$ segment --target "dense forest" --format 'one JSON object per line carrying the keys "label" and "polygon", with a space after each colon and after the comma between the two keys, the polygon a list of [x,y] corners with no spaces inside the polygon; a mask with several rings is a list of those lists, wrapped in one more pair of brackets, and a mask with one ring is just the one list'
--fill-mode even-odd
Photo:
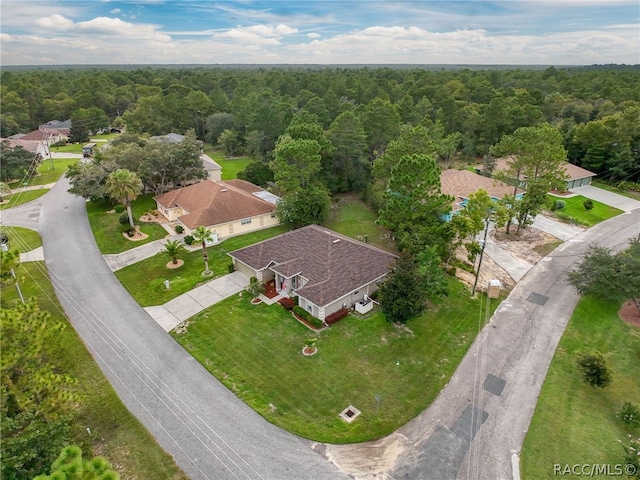
{"label": "dense forest", "polygon": [[560,130],[569,161],[599,174],[599,178],[616,182],[625,180],[637,182],[640,178],[640,69],[636,66],[598,66],[590,68],[503,69],[441,69],[383,67],[279,68],[224,68],[52,69],[3,71],[1,77],[2,108],[0,130],[2,138],[35,129],[46,121],[72,119],[75,129],[93,130],[109,124],[126,127],[127,132],[154,135],[194,130],[198,138],[220,146],[229,155],[247,154],[260,162],[271,161],[277,140],[285,131],[298,111],[312,113],[333,145],[331,151],[322,153],[322,173],[331,191],[362,190],[370,183],[371,165],[406,126],[424,125],[447,143],[438,151],[441,161],[456,158],[471,160],[488,154],[490,147],[518,128],[549,123]]}

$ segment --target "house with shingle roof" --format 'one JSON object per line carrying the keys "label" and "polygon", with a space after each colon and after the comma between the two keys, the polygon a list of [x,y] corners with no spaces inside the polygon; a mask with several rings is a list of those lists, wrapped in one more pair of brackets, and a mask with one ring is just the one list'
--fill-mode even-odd
{"label": "house with shingle roof", "polygon": [[391,265],[396,259],[395,255],[368,244],[358,241],[317,225],[310,225],[229,253],[232,258],[235,269],[250,277],[255,277],[263,283],[274,281],[277,292],[286,297],[298,297],[298,304],[312,315],[322,320],[343,308],[350,308],[377,290],[379,284],[387,274]]}
{"label": "house with shingle roof", "polygon": [[162,194],[154,197],[158,211],[170,221],[182,225],[187,234],[199,226],[204,226],[210,229],[214,235],[214,239],[220,239],[272,227],[280,223],[275,215],[276,204],[279,198],[258,186],[243,180],[234,179],[226,181],[207,180]]}
{"label": "house with shingle roof", "polygon": [[[583,186],[590,185],[592,180],[597,174],[576,165],[566,162],[563,163],[566,185],[567,190]],[[512,157],[502,157],[497,159],[493,171],[502,171],[507,170],[512,159]],[[526,189],[526,177],[522,176],[520,179],[520,186]],[[477,167],[476,170],[482,172],[485,167]]]}
{"label": "house with shingle roof", "polygon": [[[452,215],[464,208],[469,199],[469,196],[481,189],[485,190],[493,200],[497,201],[505,196],[514,194],[514,187],[495,179],[489,178],[467,170],[461,170],[449,169],[442,172],[440,177],[441,187],[441,192],[455,198],[452,204],[451,212],[445,216],[447,221],[451,220]],[[520,199],[525,194],[524,190],[517,188],[515,198]]]}
{"label": "house with shingle roof", "polygon": [[[202,152],[200,155],[200,159],[207,174],[207,178],[211,180],[217,181],[221,180],[222,167],[209,156]],[[172,132],[165,135],[149,137],[151,140],[159,142],[174,143],[181,143],[186,136]]]}

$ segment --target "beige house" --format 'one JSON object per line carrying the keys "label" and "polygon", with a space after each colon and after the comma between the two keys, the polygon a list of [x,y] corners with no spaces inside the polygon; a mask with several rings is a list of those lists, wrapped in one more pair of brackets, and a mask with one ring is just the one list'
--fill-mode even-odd
{"label": "beige house", "polygon": [[[461,170],[449,169],[442,172],[440,177],[441,187],[441,192],[454,197],[451,208],[451,212],[445,216],[445,221],[450,221],[453,214],[457,213],[466,206],[470,195],[483,188],[495,202],[507,195],[514,195],[514,187],[500,181],[480,175],[476,173],[466,170]],[[524,191],[518,187],[515,196],[518,199],[523,197]]]}
{"label": "beige house", "polygon": [[396,259],[395,255],[365,243],[360,242],[317,225],[310,225],[229,253],[232,258],[235,269],[250,277],[255,277],[264,284],[273,280],[277,292],[284,297],[298,297],[298,304],[312,315],[322,320],[344,308],[350,308],[363,301],[377,290],[379,284],[387,274],[390,266]]}
{"label": "beige house", "polygon": [[207,180],[162,194],[154,197],[158,210],[170,221],[182,225],[187,234],[199,226],[204,226],[212,230],[215,242],[228,237],[272,227],[280,223],[274,214],[278,197],[249,182],[236,179],[222,182]]}
{"label": "beige house", "polygon": [[[597,174],[565,161],[563,165],[567,190],[583,186],[590,185],[592,180]],[[512,159],[512,157],[501,157],[496,160],[494,171],[502,171],[507,170]],[[522,177],[520,180],[520,186],[526,189],[526,177]],[[481,172],[484,167],[478,167],[477,170]]]}

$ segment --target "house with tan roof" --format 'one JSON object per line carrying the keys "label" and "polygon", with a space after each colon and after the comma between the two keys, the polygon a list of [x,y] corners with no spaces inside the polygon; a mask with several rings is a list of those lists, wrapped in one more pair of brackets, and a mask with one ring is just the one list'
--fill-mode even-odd
{"label": "house with tan roof", "polygon": [[255,277],[264,284],[273,280],[277,292],[284,297],[298,297],[298,304],[312,315],[324,321],[330,315],[342,309],[350,308],[363,300],[377,290],[379,284],[388,273],[390,265],[396,260],[396,256],[369,244],[358,241],[317,225],[310,225],[229,253],[236,270],[250,277]]}
{"label": "house with tan roof", "polygon": [[[498,180],[483,176],[467,170],[461,170],[449,169],[442,172],[440,177],[441,187],[441,192],[454,197],[451,212],[445,216],[446,221],[451,220],[452,215],[464,208],[469,199],[469,196],[481,189],[485,190],[493,200],[498,201],[506,195],[514,195],[514,187]],[[515,195],[516,199],[520,199],[525,194],[524,190],[518,188]]]}
{"label": "house with tan roof", "polygon": [[154,197],[158,211],[170,221],[183,226],[187,234],[199,226],[205,226],[211,230],[215,240],[268,228],[280,224],[275,215],[276,204],[279,198],[267,191],[247,181],[235,179],[226,181],[207,180],[162,194]]}
{"label": "house with tan roof", "polygon": [[[567,190],[583,186],[590,185],[592,180],[597,174],[576,165],[564,161],[564,170]],[[507,170],[512,159],[512,157],[502,157],[497,159],[493,171],[502,171]],[[523,176],[520,180],[520,185],[522,188],[526,188],[526,177]],[[478,167],[476,171],[482,171],[484,167]]]}

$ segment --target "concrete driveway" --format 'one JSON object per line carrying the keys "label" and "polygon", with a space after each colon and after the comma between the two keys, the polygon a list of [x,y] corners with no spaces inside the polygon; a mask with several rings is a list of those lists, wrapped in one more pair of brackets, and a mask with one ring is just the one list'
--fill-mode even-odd
{"label": "concrete driveway", "polygon": [[249,284],[249,278],[237,271],[218,278],[177,297],[161,306],[157,306],[145,307],[145,311],[167,332],[173,329],[182,322],[194,315],[222,300],[240,292]]}
{"label": "concrete driveway", "polygon": [[572,192],[583,196],[587,198],[592,199],[627,212],[640,208],[640,201],[635,200],[624,196],[595,187],[591,185],[588,185],[569,190]]}

